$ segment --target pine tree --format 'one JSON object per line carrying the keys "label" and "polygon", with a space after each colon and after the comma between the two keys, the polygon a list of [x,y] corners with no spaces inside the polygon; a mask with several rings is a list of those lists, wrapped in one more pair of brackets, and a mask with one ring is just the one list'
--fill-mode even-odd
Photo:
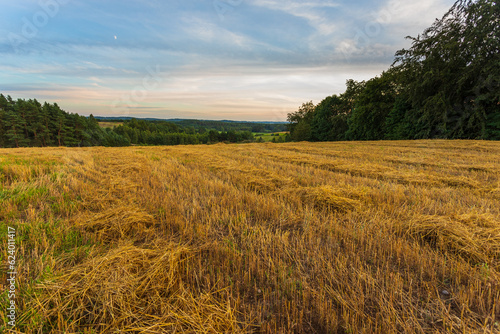
{"label": "pine tree", "polygon": [[40,119],[42,126],[40,130],[39,136],[40,136],[42,144],[43,147],[52,146],[53,144],[53,139],[52,141],[53,136],[51,132],[51,106],[47,103],[45,102],[43,106],[40,109]]}
{"label": "pine tree", "polygon": [[41,135],[44,127],[42,118],[41,107],[40,103],[36,100],[30,100],[25,103],[27,118],[29,138],[30,138],[30,146],[36,146],[38,147],[43,146],[43,139]]}
{"label": "pine tree", "polygon": [[0,147],[6,147],[7,144],[6,129],[5,119],[7,110],[9,106],[7,98],[2,94],[0,94]]}
{"label": "pine tree", "polygon": [[65,142],[68,136],[70,129],[67,125],[66,119],[65,112],[59,108],[59,107],[56,103],[50,106],[50,112],[51,124],[50,122],[51,132],[54,133],[57,146],[61,146],[65,145]]}
{"label": "pine tree", "polygon": [[8,109],[5,114],[5,129],[6,127],[5,135],[7,138],[7,146],[12,147],[24,147],[28,146],[29,140],[26,136],[25,133],[26,128],[25,121],[20,115],[19,109],[19,105],[15,104],[14,103],[13,107]]}

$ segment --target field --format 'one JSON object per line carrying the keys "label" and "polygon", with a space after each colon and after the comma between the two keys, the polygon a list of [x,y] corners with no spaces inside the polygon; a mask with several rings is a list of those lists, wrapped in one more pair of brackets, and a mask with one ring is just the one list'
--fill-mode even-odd
{"label": "field", "polygon": [[[481,141],[404,141],[398,142],[301,143],[109,148],[0,149],[0,238],[0,258],[2,269],[7,268],[7,227],[16,228],[17,309],[15,333],[404,333],[500,333],[500,143]],[[7,288],[2,285],[0,304],[0,332],[7,332]],[[1,271],[0,280],[6,282],[6,270]]]}
{"label": "field", "polygon": [[99,126],[103,128],[110,128],[117,127],[124,124],[123,122],[98,122]]}
{"label": "field", "polygon": [[286,135],[289,132],[279,132],[275,133],[253,133],[256,139],[261,138],[263,142],[270,142],[274,139],[273,138],[277,141],[280,139],[278,138],[282,138],[283,142],[284,142]]}

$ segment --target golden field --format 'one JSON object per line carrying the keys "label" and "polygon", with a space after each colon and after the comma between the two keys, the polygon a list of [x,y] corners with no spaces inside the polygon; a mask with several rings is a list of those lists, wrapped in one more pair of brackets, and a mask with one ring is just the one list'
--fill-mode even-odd
{"label": "golden field", "polygon": [[16,227],[18,303],[17,326],[11,330],[6,321],[7,290],[2,284],[0,304],[0,332],[27,333],[500,333],[500,142],[473,141],[404,141],[396,142],[300,143],[185,146],[167,147],[0,149],[0,241],[1,283],[6,281],[8,227]]}

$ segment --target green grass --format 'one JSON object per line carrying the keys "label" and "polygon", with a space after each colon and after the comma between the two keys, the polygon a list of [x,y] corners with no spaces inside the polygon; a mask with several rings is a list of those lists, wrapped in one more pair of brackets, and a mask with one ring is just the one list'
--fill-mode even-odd
{"label": "green grass", "polygon": [[48,189],[44,186],[38,187],[27,187],[20,186],[10,189],[5,189],[3,187],[0,191],[0,200],[5,200],[9,199],[13,201],[16,205],[27,206],[31,199],[42,197],[48,193]]}
{"label": "green grass", "polygon": [[272,142],[273,138],[277,140],[276,141],[280,138],[283,138],[283,141],[288,133],[289,132],[280,132],[276,133],[253,133],[253,134],[257,141],[260,137],[265,142]]}

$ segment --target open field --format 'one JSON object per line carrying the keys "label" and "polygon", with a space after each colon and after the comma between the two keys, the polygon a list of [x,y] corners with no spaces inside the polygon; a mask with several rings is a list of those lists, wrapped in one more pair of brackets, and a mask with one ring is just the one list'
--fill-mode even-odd
{"label": "open field", "polygon": [[[406,141],[402,142],[296,143],[159,147],[0,149],[0,264],[7,268],[7,227],[16,228],[18,303],[16,331],[26,333],[163,333],[500,333],[500,142],[467,141]],[[2,284],[0,304],[0,332],[6,332],[7,290]],[[1,271],[0,280],[6,282],[5,270]]]}
{"label": "open field", "polygon": [[123,122],[98,122],[99,126],[103,128],[112,128],[117,127],[124,124]]}
{"label": "open field", "polygon": [[277,141],[278,141],[280,137],[283,138],[283,142],[288,132],[277,132],[275,133],[254,133],[254,135],[256,139],[261,138],[265,142],[270,142],[274,139],[273,138]]}

